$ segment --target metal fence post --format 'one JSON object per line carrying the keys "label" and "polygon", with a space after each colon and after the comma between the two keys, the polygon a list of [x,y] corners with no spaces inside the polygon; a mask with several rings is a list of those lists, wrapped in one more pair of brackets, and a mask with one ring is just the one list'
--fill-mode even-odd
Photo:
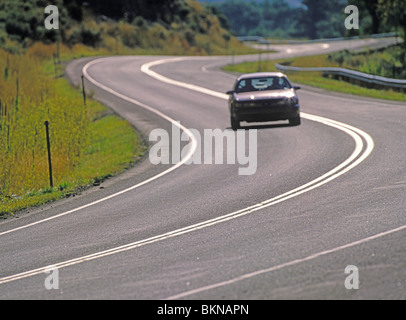
{"label": "metal fence post", "polygon": [[46,133],[47,144],[48,156],[49,171],[50,187],[53,188],[53,183],[52,168],[51,151],[50,143],[49,130],[49,121],[45,121]]}
{"label": "metal fence post", "polygon": [[82,84],[82,91],[84,104],[86,107],[86,93],[84,81],[84,75],[81,76]]}

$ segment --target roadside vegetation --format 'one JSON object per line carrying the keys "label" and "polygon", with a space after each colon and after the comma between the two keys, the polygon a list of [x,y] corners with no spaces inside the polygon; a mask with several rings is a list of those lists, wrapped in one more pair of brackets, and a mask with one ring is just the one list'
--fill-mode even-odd
{"label": "roadside vegetation", "polygon": [[404,51],[402,45],[398,45],[387,48],[373,51],[369,50],[366,50],[358,52],[351,52],[347,50],[330,54],[319,63],[323,64],[326,66],[336,66],[359,71],[364,73],[376,75],[389,78],[400,79],[406,79],[406,68],[405,61],[406,51]]}
{"label": "roadside vegetation", "polygon": [[[44,61],[51,59],[52,47],[37,43],[23,55],[13,55],[0,50],[0,68],[2,72],[0,79],[0,215],[9,214],[18,210],[38,205],[65,197],[73,196],[85,187],[97,183],[124,170],[136,162],[145,150],[144,143],[131,126],[100,104],[88,98],[85,106],[80,90],[72,88],[64,78],[54,79],[52,70],[51,74],[47,73]],[[50,188],[45,121],[49,121],[53,173],[54,189]]]}
{"label": "roadside vegetation", "polygon": [[49,44],[59,42],[80,55],[93,54],[155,54],[178,55],[221,55],[234,53],[254,53],[252,49],[248,48],[235,39],[227,29],[224,16],[219,13],[201,6],[196,0],[130,1],[121,0],[111,1],[103,1],[55,0],[53,4],[58,7],[60,19],[59,24],[59,30],[46,30],[44,26],[46,1],[38,0],[2,0],[0,4],[0,46],[9,52],[19,53],[39,41]]}
{"label": "roadside vegetation", "polygon": [[[362,52],[352,53],[345,51],[329,54],[286,59],[253,62],[236,65],[229,65],[223,69],[228,72],[246,73],[262,71],[280,71],[276,68],[275,63],[297,67],[342,67],[367,73],[399,78],[403,78],[404,74],[404,64],[400,64],[397,58],[402,56],[402,50],[398,47],[392,47],[384,50],[374,51],[367,50]],[[288,75],[291,81],[300,84],[307,85],[327,90],[356,95],[373,98],[400,101],[406,101],[406,94],[392,90],[387,90],[367,88],[338,79],[334,79],[319,72],[289,72]],[[387,68],[384,68],[384,62],[388,58]]]}

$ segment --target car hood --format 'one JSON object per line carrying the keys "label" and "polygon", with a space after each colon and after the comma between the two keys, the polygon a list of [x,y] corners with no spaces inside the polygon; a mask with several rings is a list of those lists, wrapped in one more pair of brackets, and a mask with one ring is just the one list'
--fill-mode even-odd
{"label": "car hood", "polygon": [[290,90],[283,90],[261,91],[249,92],[239,93],[235,93],[235,99],[238,101],[248,101],[259,100],[272,99],[291,98],[295,96],[297,96],[296,95],[293,89],[288,89]]}

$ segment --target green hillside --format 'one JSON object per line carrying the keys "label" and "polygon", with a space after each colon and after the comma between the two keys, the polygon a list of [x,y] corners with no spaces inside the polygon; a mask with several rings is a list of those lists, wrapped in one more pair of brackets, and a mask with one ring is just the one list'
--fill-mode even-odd
{"label": "green hillside", "polygon": [[249,51],[244,46],[231,36],[223,16],[217,14],[212,10],[203,7],[197,2],[193,0],[140,1],[110,0],[99,1],[93,0],[86,1],[74,0],[56,0],[51,3],[59,8],[59,30],[45,30],[44,21],[47,15],[43,12],[49,1],[35,0],[2,0],[0,4],[0,46],[10,52],[19,52],[37,42],[48,44],[59,42],[71,49],[79,44],[98,50],[104,53],[142,53],[189,54],[225,54],[231,51],[245,53]]}

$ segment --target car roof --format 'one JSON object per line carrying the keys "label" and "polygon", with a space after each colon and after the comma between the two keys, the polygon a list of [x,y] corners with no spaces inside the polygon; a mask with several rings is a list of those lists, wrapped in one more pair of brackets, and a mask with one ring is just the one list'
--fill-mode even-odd
{"label": "car roof", "polygon": [[257,78],[264,77],[286,77],[286,75],[282,73],[278,72],[259,72],[255,73],[252,73],[240,75],[237,79],[239,81],[245,79]]}

